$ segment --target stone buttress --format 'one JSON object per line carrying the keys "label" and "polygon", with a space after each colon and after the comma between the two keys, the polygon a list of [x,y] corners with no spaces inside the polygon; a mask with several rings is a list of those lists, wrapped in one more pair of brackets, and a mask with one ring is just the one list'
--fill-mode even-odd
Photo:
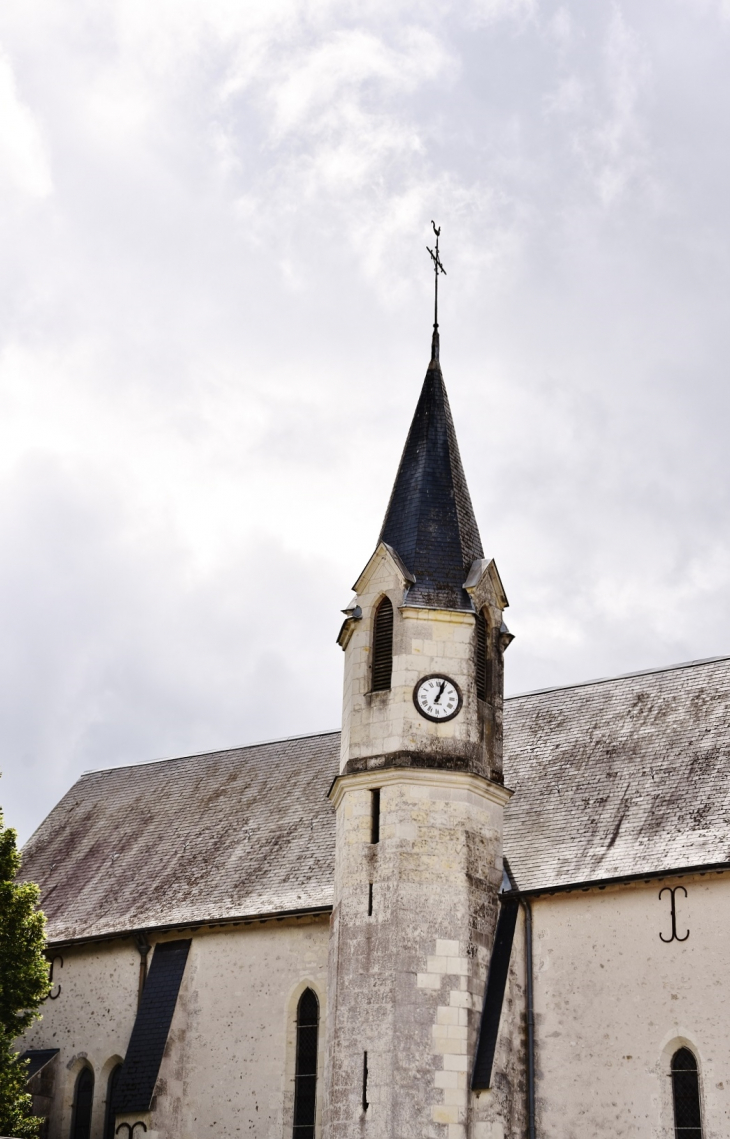
{"label": "stone buttress", "polygon": [[[377,548],[357,582],[338,641],[346,652],[341,767],[330,794],[337,813],[335,895],[330,946],[327,1095],[324,1132],[328,1139],[464,1139],[469,1133],[469,1083],[502,876],[502,818],[509,795],[502,782],[502,653],[511,638],[501,618],[507,602],[494,561],[485,559],[463,471],[438,358],[437,332],[430,364],[407,441]],[[434,701],[446,681],[455,712],[439,721],[419,712],[414,694],[424,677],[435,677]],[[374,626],[386,598],[392,607],[392,658]]]}

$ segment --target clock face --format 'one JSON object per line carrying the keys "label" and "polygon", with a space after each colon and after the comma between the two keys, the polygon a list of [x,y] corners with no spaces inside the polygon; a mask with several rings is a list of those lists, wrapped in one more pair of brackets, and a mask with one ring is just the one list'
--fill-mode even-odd
{"label": "clock face", "polygon": [[433,675],[422,678],[417,684],[414,690],[414,703],[419,712],[427,719],[441,722],[449,720],[459,713],[462,703],[461,694],[455,682],[446,677],[439,675]]}

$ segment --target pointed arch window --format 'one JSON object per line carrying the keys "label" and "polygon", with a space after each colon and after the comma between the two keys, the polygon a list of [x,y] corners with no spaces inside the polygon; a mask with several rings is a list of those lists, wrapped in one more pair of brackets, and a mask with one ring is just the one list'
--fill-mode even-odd
{"label": "pointed arch window", "polygon": [[702,1139],[702,1132],[698,1068],[696,1058],[688,1048],[683,1047],[674,1054],[671,1063],[671,1073],[674,1111],[675,1139]]}
{"label": "pointed arch window", "polygon": [[74,1091],[72,1122],[70,1139],[90,1139],[94,1089],[94,1078],[93,1071],[88,1067],[83,1067],[77,1078]]}
{"label": "pointed arch window", "polygon": [[393,607],[389,597],[384,597],[376,610],[374,622],[372,652],[372,670],[371,687],[372,691],[386,690],[391,688],[393,648]]}
{"label": "pointed arch window", "polygon": [[488,634],[487,620],[483,612],[478,612],[476,619],[475,667],[476,687],[478,698],[484,700],[488,699],[488,654],[487,650]]}
{"label": "pointed arch window", "polygon": [[295,1086],[293,1139],[314,1139],[315,1131],[318,1037],[319,1027],[319,1003],[316,995],[312,989],[308,988],[301,995],[297,1009]]}
{"label": "pointed arch window", "polygon": [[105,1110],[104,1139],[114,1139],[115,1133],[115,1107],[114,1103],[116,1090],[123,1064],[119,1063],[110,1072],[107,1083],[106,1106]]}

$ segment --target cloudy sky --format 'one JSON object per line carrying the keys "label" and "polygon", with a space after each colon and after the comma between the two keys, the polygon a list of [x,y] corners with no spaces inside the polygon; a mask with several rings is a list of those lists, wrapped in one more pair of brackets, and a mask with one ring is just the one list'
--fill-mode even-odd
{"label": "cloudy sky", "polygon": [[3,0],[0,17],[0,803],[25,838],[81,771],[338,726],[342,656],[334,642],[351,584],[372,552],[428,358],[432,282],[426,250],[432,217],[443,226],[442,363],[486,552],[495,555],[510,599],[507,685],[512,692],[730,652],[728,450],[730,323],[730,2],[726,0],[420,0]]}

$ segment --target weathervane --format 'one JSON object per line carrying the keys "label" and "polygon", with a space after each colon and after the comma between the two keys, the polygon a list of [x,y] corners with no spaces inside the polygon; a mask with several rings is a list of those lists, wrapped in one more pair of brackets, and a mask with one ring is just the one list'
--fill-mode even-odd
{"label": "weathervane", "polygon": [[446,271],[441,263],[441,258],[438,254],[438,240],[441,236],[441,226],[436,229],[436,222],[432,220],[432,224],[436,238],[436,249],[431,249],[426,246],[430,255],[430,259],[434,264],[434,329],[438,330],[438,273],[443,273],[446,277]]}
{"label": "weathervane", "polygon": [[433,219],[431,223],[436,238],[435,249],[427,248],[433,263],[435,282],[434,321],[434,330],[432,348],[432,356],[434,360],[438,360],[439,349],[438,326],[438,282],[439,274],[447,274],[441,262],[439,252],[439,240],[441,227],[437,228]]}

